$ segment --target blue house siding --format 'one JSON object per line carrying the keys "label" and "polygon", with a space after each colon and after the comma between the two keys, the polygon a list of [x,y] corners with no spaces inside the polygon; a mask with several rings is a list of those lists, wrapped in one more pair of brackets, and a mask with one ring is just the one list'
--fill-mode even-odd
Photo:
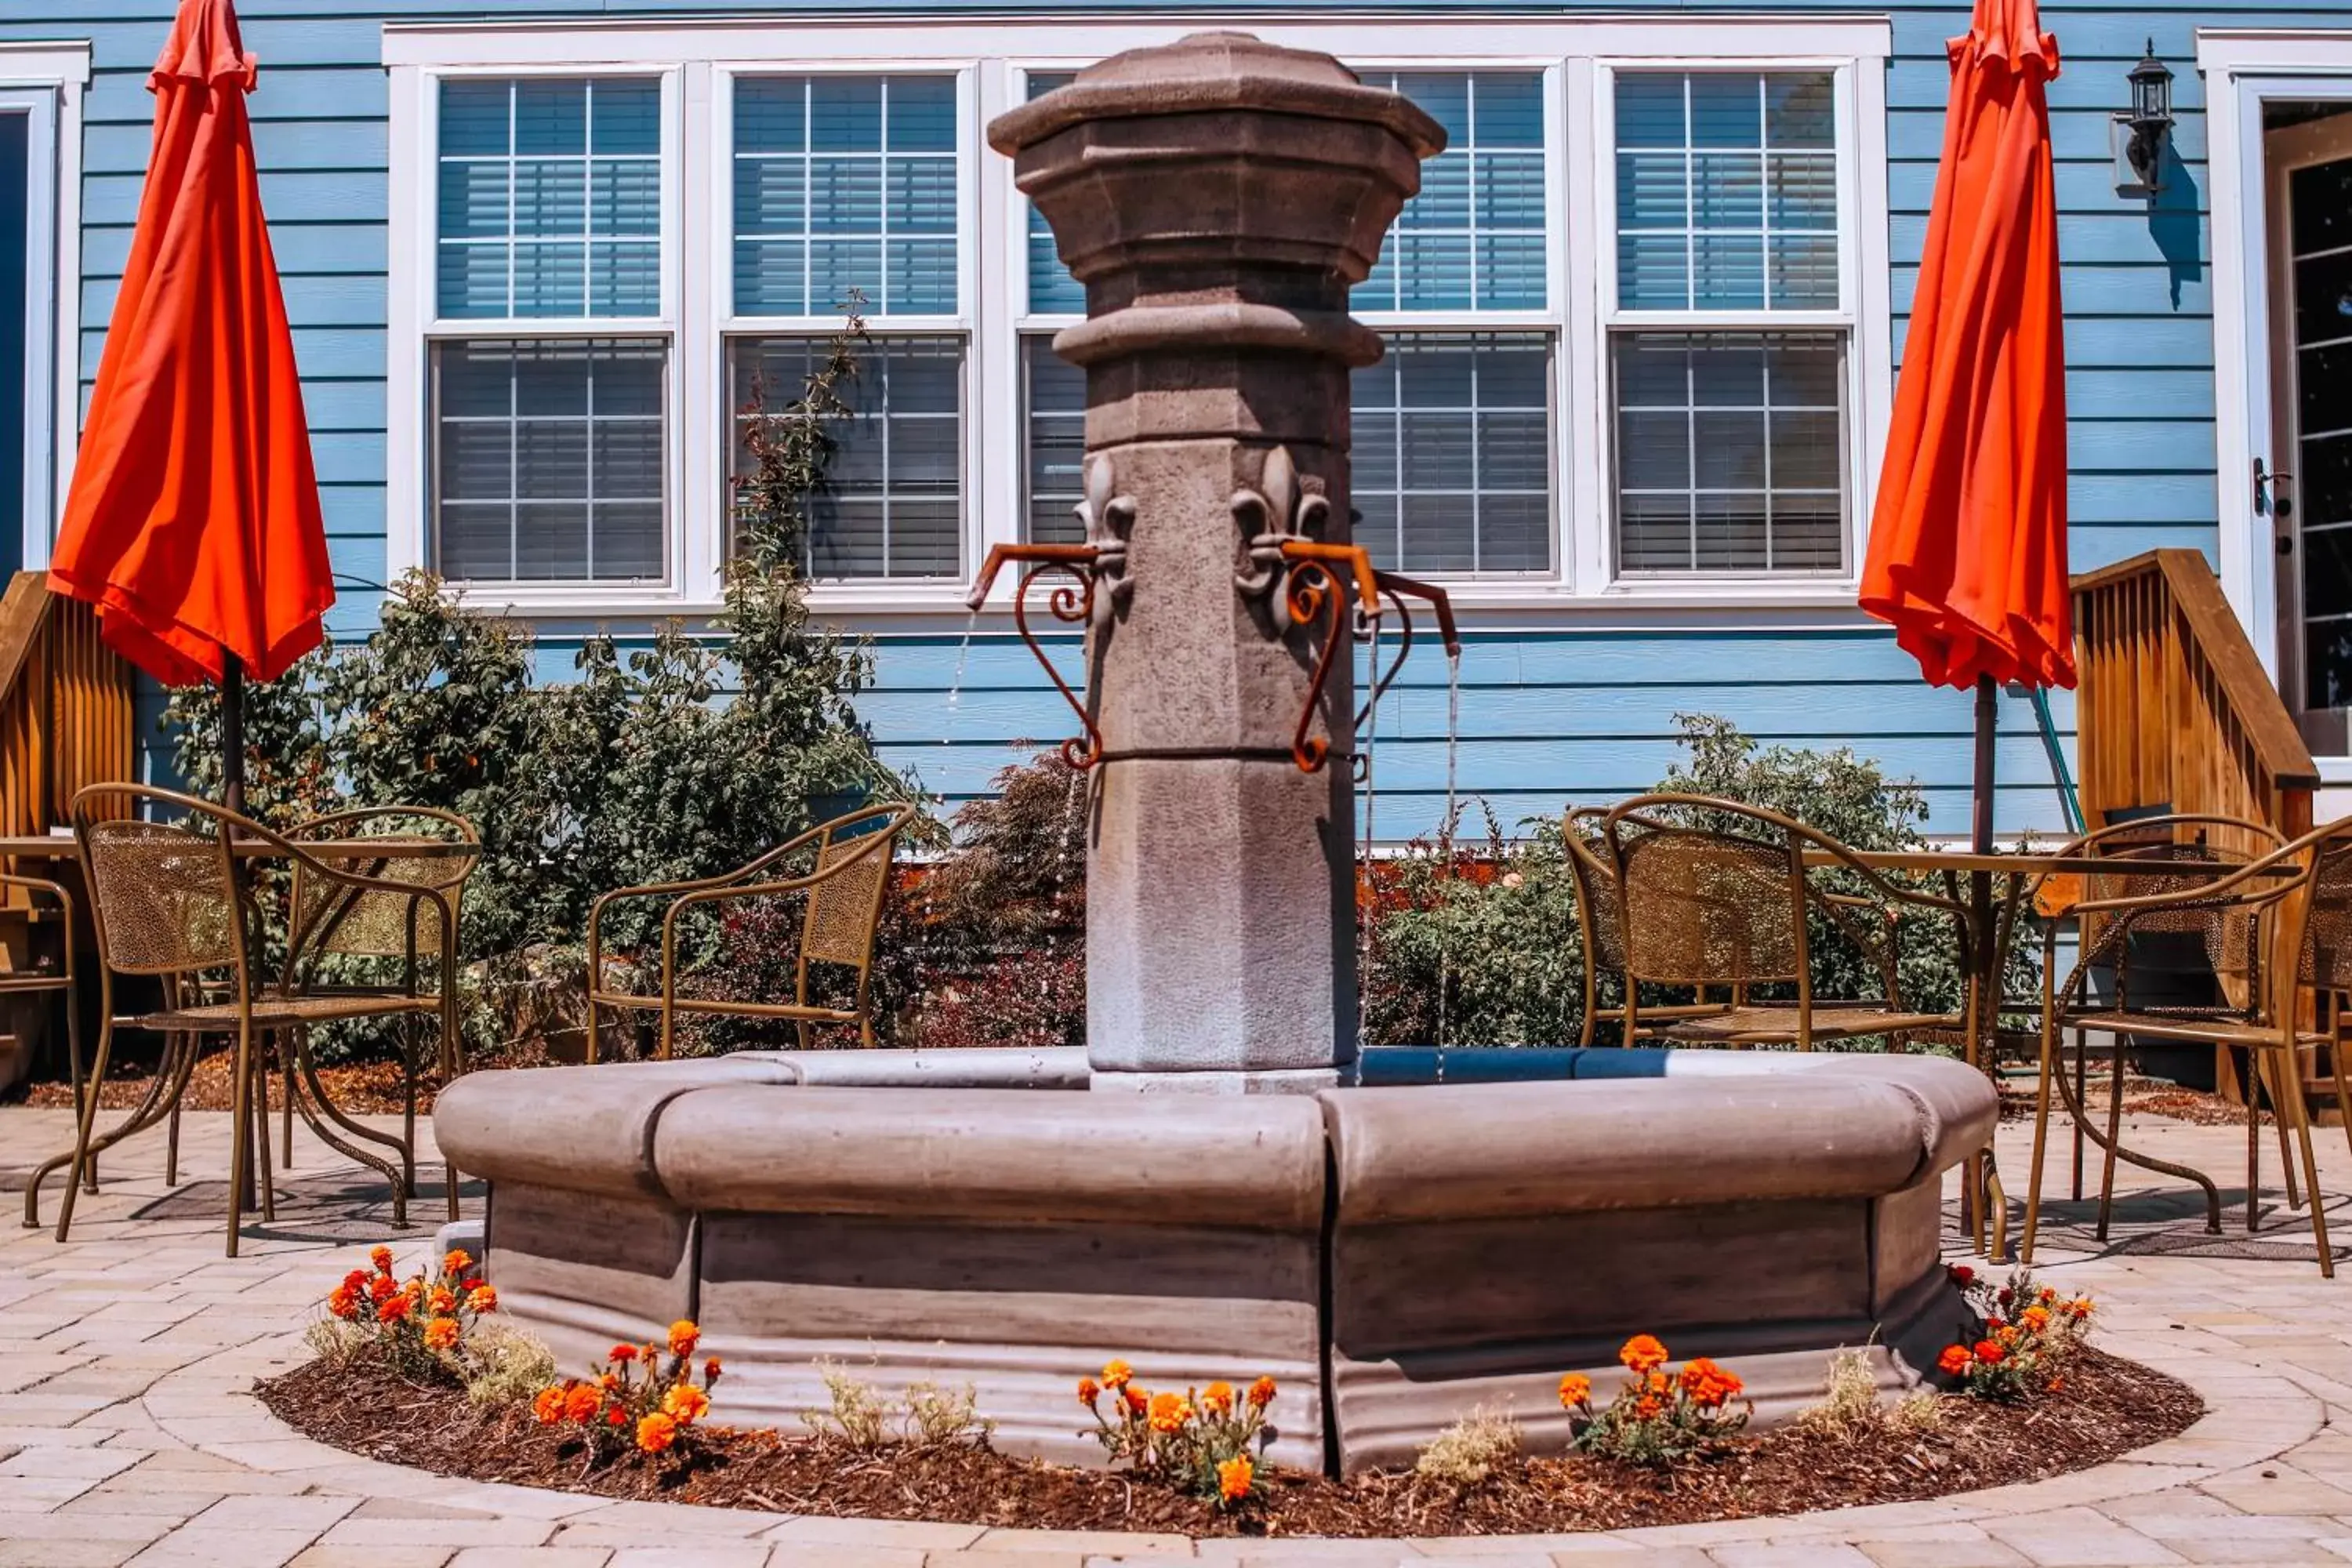
{"label": "blue house siding", "polygon": [[[2191,66],[2197,24],[2342,26],[2340,7],[2240,11],[2206,0],[2194,6],[2096,7],[2044,4],[2067,64],[2052,91],[2066,297],[2074,564],[2089,568],[2161,544],[2217,549],[2212,363],[2202,85]],[[1852,747],[1924,786],[1939,832],[1965,829],[1969,769],[1968,699],[1926,689],[1887,636],[1863,626],[1754,631],[1688,616],[1654,616],[1634,630],[1583,609],[1568,618],[1525,615],[1470,633],[1463,663],[1458,788],[1486,800],[1507,828],[1525,816],[1642,788],[1675,760],[1675,714],[1716,711],[1770,741]],[[697,14],[713,7],[680,4],[453,4],[426,0],[364,13],[317,0],[246,0],[240,14],[264,75],[253,101],[257,146],[313,425],[333,558],[349,581],[331,624],[345,636],[371,625],[384,574],[387,132],[380,25],[389,19]],[[889,755],[951,801],[971,795],[1016,755],[1013,742],[1060,740],[1069,717],[1012,637],[985,630],[972,640],[958,704],[948,706],[962,631],[931,623],[876,635],[877,689],[860,705]],[[96,51],[85,141],[81,374],[93,374],[135,216],[152,105],[143,82],[167,26],[171,0],[91,0],[63,18],[54,0],[0,0],[0,38],[90,37]],[[1947,37],[1966,28],[1964,4],[1895,8],[1885,132],[1897,359],[1943,137]],[[1445,669],[1426,645],[1379,715],[1374,812],[1382,838],[1427,830],[1444,795]],[[2158,210],[2113,194],[2107,121],[2126,95],[2124,74],[2149,36],[2177,73],[2173,184]],[[2026,704],[2002,703],[2001,828],[2054,830],[2060,822],[2047,761]],[[568,669],[574,641],[551,632],[541,658],[551,676]],[[726,14],[796,8],[736,0]]]}

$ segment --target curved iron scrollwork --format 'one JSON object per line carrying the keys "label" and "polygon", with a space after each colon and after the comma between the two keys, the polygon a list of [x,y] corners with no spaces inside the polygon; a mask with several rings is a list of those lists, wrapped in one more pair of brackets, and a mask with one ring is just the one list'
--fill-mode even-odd
{"label": "curved iron scrollwork", "polygon": [[1031,588],[1047,574],[1066,573],[1073,581],[1055,584],[1046,604],[1050,614],[1067,625],[1092,626],[1098,605],[1109,597],[1097,592],[1102,550],[1096,544],[998,544],[992,548],[968,602],[975,611],[984,604],[1002,568],[1009,563],[1032,563],[1022,574],[1013,595],[1012,608],[1016,630],[1078,720],[1082,734],[1061,742],[1062,758],[1076,770],[1087,771],[1101,758],[1101,736],[1084,700],[1059,673],[1030,626],[1028,603]]}

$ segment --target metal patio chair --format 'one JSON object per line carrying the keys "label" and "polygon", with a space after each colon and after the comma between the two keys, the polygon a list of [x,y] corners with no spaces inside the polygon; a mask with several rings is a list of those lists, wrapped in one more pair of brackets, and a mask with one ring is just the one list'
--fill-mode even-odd
{"label": "metal patio chair", "polygon": [[[264,970],[266,916],[240,857],[282,859],[318,881],[352,893],[415,898],[413,886],[337,868],[260,824],[202,799],[148,786],[110,783],[87,787],[73,797],[71,816],[97,933],[103,1025],[72,1152],[37,1172],[36,1184],[59,1163],[70,1163],[71,1174],[60,1203],[57,1238],[68,1235],[76,1193],[94,1155],[175,1111],[203,1037],[227,1035],[236,1038],[226,1252],[236,1256],[248,1177],[255,1183],[264,1219],[275,1217],[268,1145],[266,1067],[269,1040],[284,1032],[331,1020],[436,1012],[439,998],[412,994],[295,994],[271,984]],[[168,1060],[140,1107],[102,1135],[96,1129],[98,1105],[115,1033],[124,1027],[164,1033]],[[119,1020],[113,1016],[113,981],[116,975],[159,977],[166,988],[163,1008]],[[394,1224],[406,1225],[405,1191],[398,1166],[366,1152],[346,1149],[391,1182]],[[176,822],[154,821],[133,814],[143,808],[177,816]],[[289,964],[302,960],[289,926]]]}
{"label": "metal patio chair", "polygon": [[[89,1089],[85,1078],[81,1036],[80,996],[76,974],[73,932],[75,904],[69,889],[53,880],[0,872],[0,889],[14,889],[55,904],[63,934],[61,965],[57,973],[10,971],[0,973],[0,998],[36,996],[60,997],[64,1013],[68,1074],[74,1110],[79,1121]],[[38,1226],[37,1205],[41,1184],[52,1167],[44,1165],[26,1185],[26,1226]],[[96,1184],[94,1171],[86,1178],[94,1192]]]}
{"label": "metal patio chair", "polygon": [[[2060,1035],[2071,1029],[2115,1036],[2110,1098],[2104,1148],[2097,1236],[2105,1239],[2112,1217],[2115,1168],[2119,1158],[2196,1181],[2206,1189],[2211,1225],[2218,1222],[2218,1193],[2202,1174],[2118,1151],[2126,1039],[2208,1043],[2242,1048],[2247,1057],[2248,1146],[2247,1224],[2250,1233],[2259,1225],[2260,1100],[2267,1090],[2279,1127],[2289,1207],[2307,1200],[2323,1278],[2334,1273],[2297,1053],[2304,1046],[2329,1046],[2329,1037],[2299,1026],[2301,991],[2352,989],[2352,818],[2345,818],[2264,853],[2231,857],[2238,868],[2224,875],[2184,875],[2177,879],[2116,878],[2116,892],[2095,879],[2070,912],[2085,922],[2086,941],[2063,984],[2055,981],[2056,921],[2044,935],[2045,989],[2034,1135],[2021,1258],[2030,1260],[2037,1234],[2051,1098],[2054,1088],[2081,1122],[2085,1111],[2057,1074]],[[2226,985],[2218,1005],[2175,1005],[2134,1000],[2130,986],[2130,937],[2166,932],[2196,935]],[[2230,852],[2211,845],[2155,843],[2128,851],[2134,858],[2215,859]],[[2109,964],[2116,973],[2114,1001],[2101,1004],[2088,994],[2091,971]],[[2275,957],[2292,953],[2293,968],[2282,969]],[[2305,1192],[2294,1191],[2298,1162]],[[2153,823],[2119,825],[2147,831]]]}
{"label": "metal patio chair", "polygon": [[[1618,976],[1630,1000],[1631,982],[1626,982],[1622,900],[1602,825],[1610,812],[1605,806],[1570,809],[1564,819],[1564,844],[1576,901],[1578,926],[1583,952],[1583,1018],[1578,1044],[1592,1046],[1598,1023],[1606,1020],[1618,1026],[1621,1044],[1634,1043],[1625,1001],[1605,1009],[1599,1003],[1599,978],[1603,972]],[[1728,1001],[1708,1002],[1701,991],[1697,1002],[1652,1005],[1640,1009],[1643,1016],[1654,1021],[1671,1021],[1721,1013],[1743,1001],[1736,988]]]}
{"label": "metal patio chair", "polygon": [[[1677,1020],[1651,1033],[1674,1043],[1723,1047],[1790,1046],[1808,1050],[1816,1044],[1881,1036],[1900,1049],[1912,1033],[1965,1028],[1965,1015],[1923,1012],[1906,1006],[1901,996],[1894,917],[1903,905],[1938,910],[1966,931],[1967,912],[1958,900],[1896,884],[1862,863],[1849,847],[1816,829],[1765,808],[1696,795],[1657,793],[1621,802],[1602,820],[1618,881],[1627,992],[1624,1021],[1629,1037],[1643,1028],[1637,984],[1732,987],[1738,1003],[1719,1012]],[[1808,914],[1817,911],[1860,951],[1882,981],[1882,998],[1825,999],[1813,995]],[[1865,894],[1842,894],[1814,886],[1802,859],[1808,846],[1825,853]],[[1758,987],[1788,987],[1794,995],[1788,1001],[1756,1001]]]}
{"label": "metal patio chair", "polygon": [[[709,878],[621,889],[604,894],[593,905],[588,926],[588,1060],[600,1059],[600,1013],[604,1008],[656,1014],[658,1058],[671,1057],[677,1015],[697,1014],[791,1020],[805,1050],[813,1026],[856,1024],[864,1047],[875,1044],[869,1004],[869,989],[876,933],[887,889],[896,841],[917,816],[911,804],[866,806],[811,828],[734,870]],[[788,1003],[696,995],[680,992],[679,917],[698,907],[803,893],[807,894],[795,963],[794,997]],[[606,984],[604,937],[604,916],[616,901],[637,899],[664,900],[656,994],[613,989]],[[837,966],[854,973],[855,1004],[845,1009],[810,1002],[810,969],[818,963]],[[793,857],[813,851],[813,868],[803,876],[778,875]]]}

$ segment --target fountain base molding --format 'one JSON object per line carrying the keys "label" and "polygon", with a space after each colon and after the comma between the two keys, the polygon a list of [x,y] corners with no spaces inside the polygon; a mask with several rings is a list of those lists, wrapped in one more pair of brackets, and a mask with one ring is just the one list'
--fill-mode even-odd
{"label": "fountain base molding", "polygon": [[1640,1331],[1734,1366],[1769,1424],[1819,1398],[1832,1352],[1868,1344],[1884,1387],[1914,1384],[1966,1315],[1940,1265],[1942,1173],[1990,1140],[1996,1099],[1983,1076],[1953,1062],[1913,1058],[1615,1049],[1372,1051],[1337,1086],[1308,1095],[1092,1094],[1085,1051],[786,1052],[468,1076],[442,1093],[435,1119],[442,1150],[491,1184],[486,1249],[505,1310],[573,1367],[691,1317],[728,1369],[719,1412],[730,1423],[793,1429],[824,1402],[820,1360],[887,1390],[921,1380],[973,1385],[1000,1449],[1064,1461],[1099,1459],[1072,1389],[1116,1355],[1155,1388],[1273,1375],[1281,1383],[1276,1462],[1339,1472],[1400,1464],[1475,1406],[1510,1410],[1538,1452],[1564,1447],[1570,1432],[1553,1393],[1562,1373],[1586,1371],[1606,1398],[1622,1340]]}

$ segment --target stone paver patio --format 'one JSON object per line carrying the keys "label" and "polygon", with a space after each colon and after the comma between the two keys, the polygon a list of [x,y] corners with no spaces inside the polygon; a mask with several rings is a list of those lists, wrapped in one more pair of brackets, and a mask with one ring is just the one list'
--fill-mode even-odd
{"label": "stone paver patio", "polygon": [[[1125,1559],[1367,1564],[1455,1561],[1495,1568],[1598,1568],[1622,1561],[1670,1568],[1969,1568],[1973,1565],[2352,1562],[2352,1432],[2332,1425],[2352,1410],[2352,1279],[2319,1280],[2301,1219],[2272,1213],[2264,1237],[2247,1241],[2237,1212],[2221,1238],[2205,1237],[2180,1194],[2160,1187],[2133,1187],[2113,1247],[2093,1245],[2082,1206],[2059,1204],[2043,1259],[2050,1275],[2100,1298],[2106,1347],[2168,1368],[2200,1390],[2211,1411],[2190,1433],[2076,1476],[1930,1501],[1754,1521],[1572,1536],[1398,1542],[1216,1541],[1112,1533],[1080,1535],[821,1519],[632,1503],[457,1480],[360,1458],[293,1435],[249,1395],[250,1383],[302,1357],[300,1331],[324,1290],[375,1241],[389,1240],[406,1264],[428,1255],[442,1199],[429,1189],[408,1231],[394,1231],[379,1182],[301,1137],[275,1225],[248,1228],[241,1258],[223,1258],[226,1117],[191,1117],[178,1190],[163,1184],[161,1137],[143,1138],[109,1164],[106,1194],[83,1205],[68,1247],[6,1223],[0,1249],[0,1568],[231,1563],[256,1568],[1072,1568]],[[2243,1171],[2243,1131],[2135,1119],[2137,1143],[2209,1170],[2232,1196]],[[63,1112],[0,1109],[0,1188],[19,1189],[24,1171],[69,1136]],[[2352,1194],[2352,1159],[2340,1132],[2326,1129],[2319,1156],[2330,1194]],[[2023,1129],[2002,1131],[2003,1168],[2022,1182]],[[2338,1197],[2329,1209],[2352,1244],[2352,1210]]]}

